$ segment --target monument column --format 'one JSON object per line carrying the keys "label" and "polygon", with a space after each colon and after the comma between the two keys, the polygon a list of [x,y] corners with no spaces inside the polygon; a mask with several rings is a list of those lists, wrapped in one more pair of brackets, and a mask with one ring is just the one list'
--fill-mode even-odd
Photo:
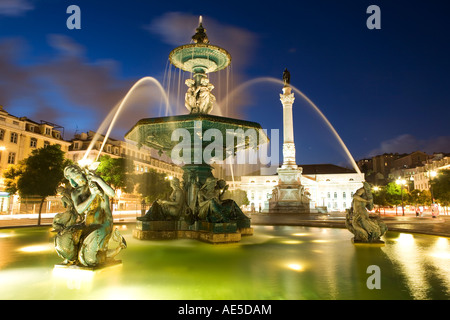
{"label": "monument column", "polygon": [[283,163],[281,167],[277,169],[278,177],[278,184],[274,189],[272,193],[272,197],[269,201],[269,213],[310,213],[309,205],[310,201],[304,192],[304,188],[301,183],[302,168],[296,164],[294,137],[293,128],[293,113],[292,109],[295,98],[290,85],[290,73],[286,68],[283,74],[284,86],[282,90],[284,94],[280,94],[280,99],[283,106]]}
{"label": "monument column", "polygon": [[[297,168],[295,156],[295,149],[293,129],[293,114],[292,109],[295,98],[293,93],[291,93],[291,88],[288,82],[285,79],[285,85],[282,90],[284,94],[280,94],[280,99],[283,106],[283,163],[282,168]],[[285,74],[287,71],[285,69]]]}

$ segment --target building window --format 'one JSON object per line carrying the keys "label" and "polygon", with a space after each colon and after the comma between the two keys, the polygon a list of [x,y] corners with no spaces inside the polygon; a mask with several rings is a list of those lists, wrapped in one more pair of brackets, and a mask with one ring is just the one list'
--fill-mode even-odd
{"label": "building window", "polygon": [[8,164],[15,164],[16,153],[12,152],[11,151],[8,155]]}
{"label": "building window", "polygon": [[74,149],[79,149],[79,144],[80,143],[76,142],[74,144]]}
{"label": "building window", "polygon": [[343,192],[343,199],[346,199],[346,192]]}
{"label": "building window", "polygon": [[51,144],[47,141],[44,141],[44,148],[49,146]]}
{"label": "building window", "polygon": [[337,192],[334,192],[334,199],[337,199]]}
{"label": "building window", "polygon": [[30,147],[32,148],[36,148],[37,146],[37,139],[35,138],[31,138],[30,141]]}
{"label": "building window", "polygon": [[16,143],[17,145],[18,135],[18,134],[14,132],[11,133],[10,142],[12,143]]}
{"label": "building window", "polygon": [[4,141],[2,140],[4,140],[5,130],[1,129],[0,130],[0,140]]}
{"label": "building window", "polygon": [[49,128],[45,128],[45,134],[47,135],[51,135],[51,129]]}

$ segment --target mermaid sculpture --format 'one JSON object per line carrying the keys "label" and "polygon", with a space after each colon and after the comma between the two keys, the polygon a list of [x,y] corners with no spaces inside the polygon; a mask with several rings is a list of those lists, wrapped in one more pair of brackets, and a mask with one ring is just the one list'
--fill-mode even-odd
{"label": "mermaid sculpture", "polygon": [[[72,188],[70,191],[58,189],[63,194],[62,201],[66,208],[66,212],[56,215],[53,223],[54,229],[58,232],[55,238],[55,248],[59,256],[63,258],[63,265],[80,265],[88,267],[95,267],[104,263],[111,259],[127,246],[124,238],[120,234],[116,229],[113,233],[113,222],[112,213],[110,207],[110,198],[115,196],[114,190],[100,177],[94,174],[87,169],[83,169],[76,165],[72,165],[64,168],[64,175],[69,182]],[[110,250],[108,246],[111,237],[119,243],[116,249]]]}
{"label": "mermaid sculpture", "polygon": [[372,210],[373,208],[373,199],[369,184],[367,182],[363,182],[363,187],[357,190],[353,197],[352,206],[346,216],[346,226],[348,230],[354,234],[353,242],[367,242],[365,243],[382,242],[380,238],[387,230],[387,226],[380,220],[378,216],[370,216],[367,209]]}

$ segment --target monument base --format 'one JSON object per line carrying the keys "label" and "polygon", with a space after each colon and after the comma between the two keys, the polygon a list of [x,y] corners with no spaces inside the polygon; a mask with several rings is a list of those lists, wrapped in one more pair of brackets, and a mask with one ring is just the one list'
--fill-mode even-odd
{"label": "monument base", "polygon": [[277,202],[269,202],[269,214],[273,214],[271,213],[278,214],[307,214],[311,213],[311,209],[310,208],[309,203],[302,203],[295,201],[279,201]]}
{"label": "monument base", "polygon": [[186,239],[192,239],[206,242],[214,244],[225,243],[233,243],[241,241],[241,236],[253,235],[253,228],[249,227],[249,223],[238,221],[234,221],[226,223],[214,223],[203,221],[197,221],[193,224],[190,225],[184,221],[141,221],[137,220],[136,229],[133,230],[133,237],[142,240],[163,240]]}

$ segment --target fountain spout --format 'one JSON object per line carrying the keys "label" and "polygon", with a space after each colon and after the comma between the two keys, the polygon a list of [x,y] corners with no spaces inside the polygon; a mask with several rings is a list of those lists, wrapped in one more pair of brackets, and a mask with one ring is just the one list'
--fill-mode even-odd
{"label": "fountain spout", "polygon": [[202,16],[200,16],[199,19],[199,25],[196,30],[196,33],[193,37],[192,35],[192,40],[196,43],[201,43],[208,44],[209,42],[208,38],[206,34],[206,30],[202,25]]}

